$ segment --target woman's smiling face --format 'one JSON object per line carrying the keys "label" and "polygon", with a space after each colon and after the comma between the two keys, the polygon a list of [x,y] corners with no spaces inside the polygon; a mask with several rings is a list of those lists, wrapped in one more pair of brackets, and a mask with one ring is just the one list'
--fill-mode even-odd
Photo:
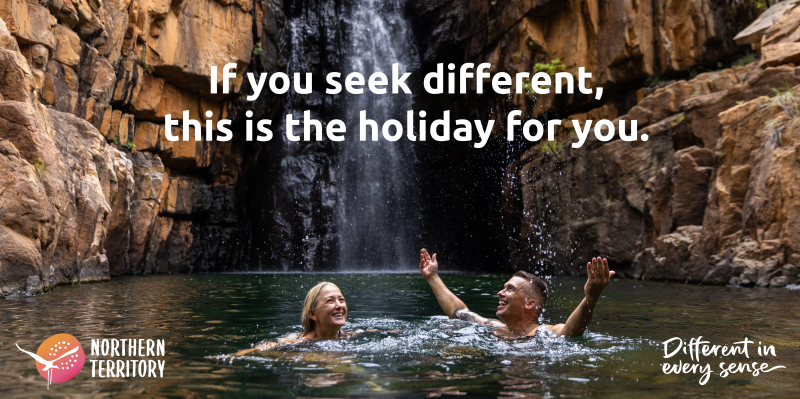
{"label": "woman's smiling face", "polygon": [[335,286],[331,284],[324,286],[320,291],[317,297],[316,306],[311,312],[309,316],[314,321],[317,328],[324,328],[328,326],[334,326],[341,327],[345,325],[347,313],[347,306],[344,298],[340,290]]}

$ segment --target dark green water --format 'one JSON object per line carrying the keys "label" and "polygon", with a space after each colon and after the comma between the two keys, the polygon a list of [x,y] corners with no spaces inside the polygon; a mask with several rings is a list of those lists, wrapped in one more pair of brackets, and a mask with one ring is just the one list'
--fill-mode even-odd
{"label": "dark green water", "polygon": [[[583,339],[539,339],[511,342],[502,340],[482,326],[444,318],[425,281],[417,275],[393,274],[262,274],[258,275],[183,275],[116,278],[109,283],[62,287],[39,297],[0,299],[0,397],[234,397],[532,397],[796,397],[800,382],[800,291],[711,287],[614,279],[599,304],[589,333]],[[341,287],[349,305],[348,328],[401,329],[401,333],[370,332],[348,341],[331,341],[302,345],[231,361],[204,358],[249,348],[252,344],[298,330],[301,301],[310,286],[325,279]],[[700,336],[714,344],[730,344],[745,337],[775,346],[777,356],[757,357],[752,346],[750,358],[705,359],[717,373],[719,362],[759,361],[787,367],[762,375],[739,374],[722,378],[715,373],[704,387],[698,383],[700,375],[665,375],[661,370],[663,351],[661,342],[675,336],[687,339]],[[166,340],[165,378],[91,378],[89,343],[92,338],[149,338]],[[75,379],[46,388],[46,382],[36,371],[34,361],[14,347],[33,348],[55,333],[70,333],[79,339],[87,354],[87,364]],[[508,276],[470,275],[446,275],[442,278],[474,311],[492,317],[497,305],[497,293]],[[549,323],[563,322],[582,297],[582,278],[555,278],[544,319]],[[687,354],[666,360],[691,362]]]}

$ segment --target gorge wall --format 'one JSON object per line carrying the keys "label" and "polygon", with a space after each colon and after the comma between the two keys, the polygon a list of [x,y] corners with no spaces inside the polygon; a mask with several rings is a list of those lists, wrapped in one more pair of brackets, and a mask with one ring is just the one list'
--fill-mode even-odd
{"label": "gorge wall", "polygon": [[[6,0],[0,6],[2,57],[0,64],[0,138],[3,150],[0,235],[0,293],[40,292],[59,284],[105,280],[109,275],[224,270],[236,268],[243,234],[238,184],[252,150],[236,140],[230,142],[165,140],[163,116],[187,111],[194,120],[236,118],[242,108],[238,95],[224,96],[210,94],[210,65],[222,61],[235,63],[241,68],[274,68],[278,52],[277,20],[281,17],[280,5],[265,1],[55,0]],[[260,115],[277,108],[262,105]],[[241,77],[234,86],[237,93],[241,85]]]}
{"label": "gorge wall", "polygon": [[[639,134],[649,134],[648,142],[598,141],[594,136],[580,149],[571,148],[576,136],[572,122],[566,122],[557,144],[504,143],[501,137],[490,154],[466,148],[433,149],[431,188],[449,175],[462,176],[468,164],[482,164],[481,168],[503,168],[505,172],[475,178],[482,184],[460,192],[448,187],[438,194],[465,213],[490,208],[469,222],[450,213],[438,217],[445,230],[476,232],[475,225],[494,226],[478,240],[495,253],[490,265],[508,259],[512,269],[532,269],[548,273],[581,274],[585,260],[598,255],[608,256],[615,269],[632,277],[714,284],[785,286],[798,280],[797,200],[793,182],[798,178],[795,132],[797,122],[798,62],[798,1],[780,2],[762,14],[752,2],[697,1],[638,2],[608,1],[448,2],[412,2],[414,9],[421,14],[421,49],[429,66],[438,62],[491,62],[495,71],[528,72],[559,59],[565,71],[575,74],[581,65],[593,73],[593,82],[607,93],[600,102],[583,96],[483,95],[421,99],[421,108],[462,109],[471,118],[493,118],[503,126],[508,110],[519,109],[531,117],[584,121],[603,119],[638,121]],[[445,151],[455,155],[446,159],[434,158]],[[453,242],[465,239],[451,234]],[[760,13],[761,17],[744,30]]]}
{"label": "gorge wall", "polygon": [[[605,92],[603,101],[583,97],[515,95],[415,96],[414,108],[435,117],[450,108],[459,117],[495,120],[503,132],[506,112],[519,108],[527,117],[575,119],[636,119],[648,142],[591,141],[579,149],[571,148],[571,126],[565,126],[557,144],[546,146],[496,137],[485,149],[475,149],[459,143],[418,143],[420,215],[425,227],[418,238],[458,268],[491,271],[522,268],[565,274],[581,273],[580,262],[596,254],[606,255],[621,272],[634,277],[706,283],[779,286],[796,283],[800,259],[797,192],[799,127],[796,104],[785,87],[799,84],[800,7],[797,1],[784,1],[762,14],[751,1],[700,0],[642,1],[629,0],[411,1],[404,5],[413,29],[400,39],[414,43],[419,52],[405,60],[425,72],[438,62],[491,62],[495,71],[520,72],[559,59],[568,73],[584,65]],[[273,140],[265,144],[244,142],[243,128],[246,112],[253,111],[252,119],[280,120],[283,113],[308,111],[325,122],[344,113],[349,99],[322,93],[324,73],[345,68],[347,35],[353,35],[352,2],[243,0],[5,0],[0,3],[0,295],[43,292],[59,284],[107,280],[112,275],[250,270],[320,270],[336,268],[339,254],[340,147],[329,141],[302,143],[285,142],[279,123]],[[210,66],[236,62],[238,72],[310,72],[320,79],[311,95],[263,96],[253,103],[243,100],[249,84],[239,76],[230,95],[210,94]],[[186,111],[193,120],[232,118],[233,141],[166,141],[163,116]],[[756,52],[756,61],[744,66],[730,65],[747,50]],[[416,93],[421,93],[421,74],[414,74]],[[761,13],[762,19],[733,39]]]}

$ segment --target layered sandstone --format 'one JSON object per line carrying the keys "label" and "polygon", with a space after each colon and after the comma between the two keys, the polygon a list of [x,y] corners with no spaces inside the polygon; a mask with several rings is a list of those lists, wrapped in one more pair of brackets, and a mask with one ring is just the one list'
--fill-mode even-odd
{"label": "layered sandstone", "polygon": [[[198,270],[189,260],[192,248],[220,239],[206,230],[235,225],[224,209],[234,208],[234,193],[241,167],[243,147],[204,141],[168,141],[162,123],[167,113],[179,118],[185,109],[193,119],[204,120],[207,112],[213,113],[210,119],[233,118],[240,107],[230,105],[235,96],[210,95],[210,84],[222,78],[211,74],[210,65],[236,64],[241,71],[251,64],[255,41],[273,51],[258,57],[274,63],[277,38],[274,22],[281,10],[266,1],[160,0],[60,1],[9,0],[0,4],[0,135],[3,221],[0,227],[0,296],[18,292],[36,293],[58,284],[104,280],[111,275]],[[235,93],[241,88],[241,78],[233,83]],[[216,267],[200,260],[206,270]],[[254,36],[254,17],[259,22]]]}
{"label": "layered sandstone", "polygon": [[[420,143],[420,160],[429,171],[420,184],[431,237],[452,254],[464,254],[463,266],[480,263],[484,269],[509,255],[515,268],[535,264],[557,272],[578,273],[573,265],[601,252],[625,273],[635,277],[706,283],[780,286],[796,282],[798,260],[795,182],[797,175],[797,120],[769,98],[772,89],[798,84],[798,2],[785,1],[740,38],[759,51],[759,61],[637,90],[647,76],[685,77],[743,50],[732,40],[744,21],[755,18],[752,8],[709,0],[678,0],[661,3],[614,0],[522,0],[483,2],[411,1],[422,69],[438,62],[491,62],[495,71],[529,72],[558,58],[568,73],[584,67],[594,75],[593,84],[606,90],[601,102],[579,96],[485,95],[418,97],[416,106],[433,116],[447,108],[474,119],[502,118],[509,110],[520,109],[529,117],[637,120],[648,142],[590,141],[580,149],[572,149],[569,124],[561,133],[559,143],[546,148],[494,140],[481,152],[455,144]],[[295,72],[323,73],[343,69],[342,37],[348,30],[343,2],[299,3],[284,17],[282,2],[262,0],[7,0],[0,4],[0,288],[0,295],[41,292],[58,284],[104,280],[115,274],[197,272],[242,269],[317,269],[331,266],[336,253],[337,147],[331,142],[295,144],[277,138],[264,146],[242,141],[243,111],[254,111],[253,120],[306,109],[323,121],[339,115],[343,99],[317,91],[307,96],[263,96],[252,104],[240,98],[248,83],[235,78],[232,95],[210,94],[212,66],[236,63],[238,71],[273,72],[291,64]],[[194,120],[232,118],[236,137],[230,142],[167,140],[162,118],[187,111]]]}
{"label": "layered sandstone", "polygon": [[[790,59],[795,38],[797,5],[784,9],[772,26],[761,29],[761,59],[748,65],[698,75],[693,79],[675,81],[654,90],[639,91],[637,98],[644,97],[618,120],[637,120],[640,134],[649,134],[649,140],[633,142],[589,140],[582,148],[574,149],[567,128],[557,147],[536,145],[508,166],[504,186],[504,214],[512,257],[518,266],[537,261],[562,273],[580,273],[580,262],[598,253],[608,256],[620,271],[633,277],[710,284],[733,284],[781,287],[798,281],[800,204],[795,197],[800,169],[796,136],[800,118],[800,69],[793,64],[775,61],[774,51],[785,55],[782,60]],[[608,106],[565,118],[583,123],[586,119],[614,118],[617,107]]]}

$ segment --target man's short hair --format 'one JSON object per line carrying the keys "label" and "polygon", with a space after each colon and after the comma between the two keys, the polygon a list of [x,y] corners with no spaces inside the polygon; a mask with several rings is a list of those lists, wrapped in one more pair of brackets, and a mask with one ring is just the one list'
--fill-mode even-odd
{"label": "man's short hair", "polygon": [[534,290],[538,291],[542,299],[542,303],[539,307],[543,308],[547,300],[548,290],[546,282],[541,279],[533,274],[528,272],[522,271],[517,271],[512,277],[520,277],[525,279],[529,281]]}

